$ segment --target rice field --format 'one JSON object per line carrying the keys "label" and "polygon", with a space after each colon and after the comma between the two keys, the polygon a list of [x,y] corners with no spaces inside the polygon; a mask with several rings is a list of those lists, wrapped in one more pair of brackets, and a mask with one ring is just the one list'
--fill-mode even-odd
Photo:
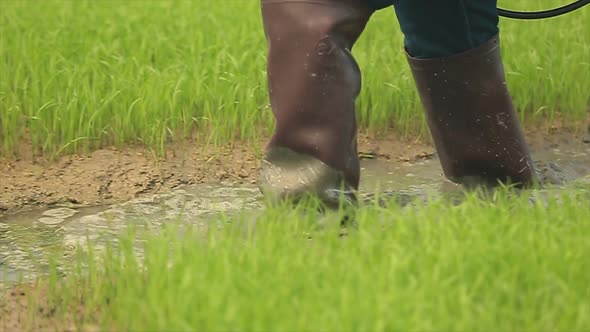
{"label": "rice field", "polygon": [[[263,35],[258,1],[231,0],[218,7],[207,1],[125,1],[1,0],[0,7],[0,156],[18,155],[22,143],[32,144],[35,153],[53,156],[66,153],[86,151],[109,145],[143,144],[162,152],[168,142],[192,138],[200,144],[224,144],[239,140],[258,141],[272,130],[273,120],[268,106],[265,77],[266,44]],[[566,17],[532,22],[501,20],[503,48],[508,83],[522,120],[531,125],[538,121],[580,120],[586,116],[590,97],[590,31],[587,27],[590,11],[585,8]],[[373,136],[393,129],[405,135],[427,135],[421,108],[402,50],[402,39],[393,10],[385,9],[375,15],[353,51],[364,73],[364,89],[358,101],[358,115],[361,130]],[[535,9],[553,7],[561,3],[555,0],[521,0],[517,4],[504,0],[499,3],[517,9]]]}
{"label": "rice field", "polygon": [[[590,221],[588,185],[584,184],[553,192],[533,190],[516,194],[506,187],[488,196],[469,192],[463,202],[455,205],[443,198],[404,207],[392,202],[386,206],[366,204],[354,210],[354,223],[343,228],[340,222],[347,209],[318,214],[313,201],[293,207],[276,206],[232,216],[218,215],[206,233],[183,222],[156,229],[132,229],[102,251],[90,244],[78,252],[77,264],[64,265],[62,252],[54,258],[53,270],[37,282],[43,293],[30,293],[22,327],[31,330],[49,314],[39,311],[39,302],[47,301],[58,331],[71,324],[80,330],[313,331],[587,331],[590,324],[590,289],[588,285]],[[231,0],[215,6],[212,1],[0,0],[0,157],[12,158],[29,152],[51,157],[109,146],[144,145],[162,154],[170,143],[191,140],[197,144],[217,146],[242,141],[259,143],[274,127],[267,99],[265,64],[266,51],[258,0]],[[587,117],[590,103],[590,10],[586,8],[565,17],[531,22],[501,19],[502,45],[508,83],[523,124],[531,127],[543,122],[578,124]],[[421,106],[402,49],[402,36],[392,9],[377,12],[353,51],[363,71],[363,90],[358,100],[359,129],[375,138],[390,130],[406,136],[428,137]],[[564,4],[556,0],[501,1],[499,5],[515,9],[544,9]]]}
{"label": "rice field", "polygon": [[[590,292],[587,275],[590,263],[586,257],[590,249],[590,216],[588,191],[574,190],[545,199],[533,193],[536,202],[532,204],[528,193],[518,197],[504,190],[484,199],[475,194],[469,194],[462,204],[454,205],[442,199],[403,208],[393,203],[384,207],[364,206],[356,211],[356,224],[344,233],[340,225],[342,211],[320,217],[308,206],[302,205],[295,209],[270,208],[263,212],[223,218],[205,234],[201,231],[171,226],[149,231],[141,246],[145,254],[137,256],[135,239],[146,230],[137,229],[122,237],[120,244],[98,253],[89,247],[64,279],[56,270],[45,284],[49,289],[47,298],[57,317],[63,317],[82,329],[125,331],[480,331],[586,331],[590,323]],[[31,324],[42,317],[32,304],[28,319]],[[38,303],[33,293],[29,303]]]}

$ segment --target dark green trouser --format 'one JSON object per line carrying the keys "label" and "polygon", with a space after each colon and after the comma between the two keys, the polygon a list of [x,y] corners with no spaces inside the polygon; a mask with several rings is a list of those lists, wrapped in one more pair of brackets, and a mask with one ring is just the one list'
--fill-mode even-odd
{"label": "dark green trouser", "polygon": [[403,33],[405,37],[404,41],[405,47],[409,54],[417,58],[433,58],[447,56],[465,51],[481,45],[498,33],[498,27],[497,0],[365,0],[376,9],[381,9],[393,5]]}

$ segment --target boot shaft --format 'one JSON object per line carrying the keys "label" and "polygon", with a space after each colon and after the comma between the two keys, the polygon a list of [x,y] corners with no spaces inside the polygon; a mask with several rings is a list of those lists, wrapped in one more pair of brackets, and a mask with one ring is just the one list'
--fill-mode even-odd
{"label": "boot shaft", "polygon": [[499,37],[495,36],[483,45],[469,51],[448,57],[432,59],[419,59],[407,56],[427,117],[428,124],[446,176],[456,182],[464,182],[468,179],[479,179],[485,182],[514,182],[527,185],[533,181],[533,164],[507,88],[499,47]]}

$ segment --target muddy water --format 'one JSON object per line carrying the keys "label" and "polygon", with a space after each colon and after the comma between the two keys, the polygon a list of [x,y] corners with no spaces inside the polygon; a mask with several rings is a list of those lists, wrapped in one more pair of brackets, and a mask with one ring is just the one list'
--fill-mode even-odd
{"label": "muddy water", "polygon": [[[262,197],[255,186],[235,186],[223,183],[215,185],[197,185],[180,187],[170,192],[132,200],[125,203],[108,206],[79,209],[68,207],[59,207],[4,217],[0,221],[0,283],[15,281],[22,277],[31,278],[48,271],[48,258],[58,252],[72,258],[76,250],[90,241],[99,247],[107,242],[112,241],[130,225],[147,225],[156,226],[177,221],[206,229],[221,215],[229,215],[249,211],[260,211],[263,207]],[[369,160],[362,160],[363,175],[361,191],[365,193],[386,191],[400,193],[408,198],[425,197],[462,189],[445,180],[436,157],[412,162]],[[550,161],[560,166],[560,177],[568,179],[572,183],[590,189],[590,144],[565,147],[548,147],[533,154],[536,160]]]}

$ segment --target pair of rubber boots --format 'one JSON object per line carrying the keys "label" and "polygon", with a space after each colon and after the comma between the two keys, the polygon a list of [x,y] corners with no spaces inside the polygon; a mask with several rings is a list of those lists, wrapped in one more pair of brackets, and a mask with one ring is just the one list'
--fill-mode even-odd
{"label": "pair of rubber boots", "polygon": [[[259,177],[259,185],[264,195],[272,200],[297,199],[308,194],[316,195],[329,206],[336,206],[342,197],[354,202],[360,176],[356,137],[355,100],[361,90],[361,76],[359,68],[351,54],[351,49],[364,28],[373,11],[357,0],[345,1],[346,7],[326,0],[318,0],[313,12],[291,2],[268,0],[262,8],[264,26],[268,44],[268,81],[271,107],[276,120],[276,129],[269,144]],[[534,181],[533,164],[508,92],[499,47],[499,40],[497,36],[477,48],[448,57],[432,59],[418,59],[407,56],[427,117],[427,121],[446,177],[453,182],[465,184],[495,184],[499,182],[527,185]]]}

